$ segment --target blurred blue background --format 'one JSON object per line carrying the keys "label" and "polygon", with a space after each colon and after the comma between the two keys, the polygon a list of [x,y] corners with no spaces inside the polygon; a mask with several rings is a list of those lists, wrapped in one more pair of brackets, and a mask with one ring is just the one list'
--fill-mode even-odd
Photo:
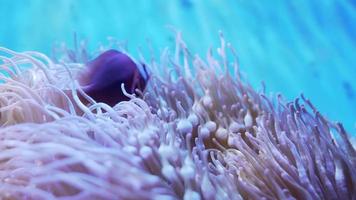
{"label": "blurred blue background", "polygon": [[251,84],[258,88],[262,79],[266,83],[268,92],[281,92],[287,99],[291,100],[302,92],[331,120],[342,121],[350,133],[356,134],[356,7],[356,0],[300,0],[296,1],[274,0],[269,1],[245,0],[88,0],[0,0],[0,45],[17,51],[34,50],[50,54],[53,44],[57,42],[64,42],[72,44],[73,32],[77,32],[79,37],[88,39],[91,49],[96,48],[99,43],[106,43],[108,36],[128,41],[129,50],[136,52],[137,46],[146,46],[146,38],[150,39],[153,47],[158,52],[166,46],[172,46],[174,41],[173,33],[165,26],[171,25],[182,31],[185,39],[192,52],[205,56],[207,50],[211,45],[218,46],[218,30],[222,30],[227,40],[231,42],[237,49],[242,70]]}

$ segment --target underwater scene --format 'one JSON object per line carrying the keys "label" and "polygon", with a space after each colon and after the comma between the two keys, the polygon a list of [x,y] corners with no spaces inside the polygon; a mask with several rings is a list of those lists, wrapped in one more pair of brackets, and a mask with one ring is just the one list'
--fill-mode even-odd
{"label": "underwater scene", "polygon": [[292,1],[274,0],[268,1],[244,0],[1,0],[0,5],[0,131],[0,200],[95,199],[155,199],[159,200],[270,199],[356,199],[356,2],[352,0],[306,0]]}

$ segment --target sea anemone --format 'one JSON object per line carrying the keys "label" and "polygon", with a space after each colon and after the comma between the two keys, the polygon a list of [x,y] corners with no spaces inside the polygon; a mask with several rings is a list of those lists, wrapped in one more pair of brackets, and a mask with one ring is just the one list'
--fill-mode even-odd
{"label": "sea anemone", "polygon": [[164,50],[159,61],[153,59],[149,62],[141,60],[150,70],[150,78],[146,87],[127,87],[125,80],[117,83],[119,93],[129,100],[122,99],[113,105],[85,90],[80,78],[90,64],[71,62],[54,62],[46,56],[37,52],[17,53],[1,47],[1,69],[5,72],[1,76],[0,95],[0,199],[209,199],[356,199],[356,151],[341,123],[334,123],[326,119],[304,95],[291,102],[286,102],[280,94],[274,98],[266,95],[264,91],[258,92],[248,85],[239,72],[237,56],[232,46],[226,43],[221,33],[221,45],[215,58],[210,50],[205,60],[189,52],[179,33],[177,33],[175,51],[173,56],[168,49]]}

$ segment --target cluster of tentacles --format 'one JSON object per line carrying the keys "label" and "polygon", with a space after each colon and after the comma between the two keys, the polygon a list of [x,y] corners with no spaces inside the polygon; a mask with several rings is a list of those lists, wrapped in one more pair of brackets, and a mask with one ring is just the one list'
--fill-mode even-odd
{"label": "cluster of tentacles", "polygon": [[209,199],[356,199],[356,152],[346,132],[340,123],[332,123],[322,116],[312,104],[302,96],[292,102],[285,102],[280,95],[275,99],[256,91],[242,81],[234,51],[222,38],[217,59],[209,52],[206,60],[192,56],[178,33],[175,53],[172,57],[168,50],[163,52],[160,61],[147,62],[151,72],[147,88],[138,96],[128,94],[123,85],[122,91],[131,101],[121,101],[113,107],[93,99],[82,90],[75,78],[85,65],[79,63],[63,62],[53,62],[44,55],[34,52],[17,53],[1,47],[1,65],[0,106],[0,199]]}

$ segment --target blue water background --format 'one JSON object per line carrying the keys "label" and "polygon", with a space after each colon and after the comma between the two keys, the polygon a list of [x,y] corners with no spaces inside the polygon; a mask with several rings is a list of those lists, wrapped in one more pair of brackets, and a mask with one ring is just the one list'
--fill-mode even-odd
{"label": "blue water background", "polygon": [[319,110],[331,120],[343,122],[350,133],[356,134],[356,6],[356,0],[300,0],[296,1],[274,0],[116,0],[0,0],[0,45],[18,51],[35,50],[50,54],[54,43],[64,42],[72,44],[73,32],[77,32],[80,38],[86,38],[89,42],[89,48],[94,49],[101,43],[106,43],[108,35],[128,43],[129,50],[135,52],[138,46],[145,46],[148,37],[157,53],[167,46],[172,46],[174,41],[173,34],[166,27],[171,25],[182,31],[186,42],[192,51],[204,56],[209,46],[218,46],[218,30],[222,30],[227,40],[231,42],[236,48],[239,56],[241,68],[243,73],[254,87],[259,88],[262,80],[266,83],[268,91],[283,94],[287,99],[291,100],[302,92],[313,101]]}

